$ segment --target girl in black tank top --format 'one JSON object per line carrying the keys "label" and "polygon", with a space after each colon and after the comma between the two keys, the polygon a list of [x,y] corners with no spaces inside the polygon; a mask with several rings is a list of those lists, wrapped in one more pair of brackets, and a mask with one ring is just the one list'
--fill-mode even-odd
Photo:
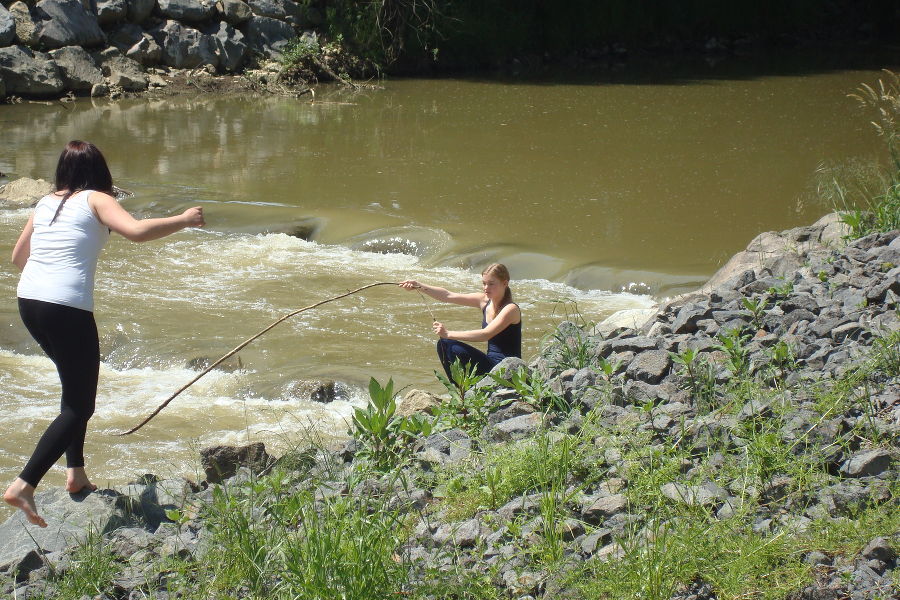
{"label": "girl in black tank top", "polygon": [[[433,330],[439,337],[437,348],[438,355],[447,376],[451,376],[450,366],[456,361],[475,368],[477,374],[485,375],[503,359],[510,356],[521,357],[521,311],[518,305],[512,301],[512,295],[509,286],[510,277],[507,268],[503,264],[496,263],[487,267],[482,273],[482,292],[466,294],[451,292],[443,288],[427,285],[414,280],[403,281],[398,285],[407,290],[417,289],[433,298],[445,302],[480,308],[482,313],[481,329],[469,330],[447,330],[442,322],[433,322]],[[488,342],[486,353],[465,342]]]}

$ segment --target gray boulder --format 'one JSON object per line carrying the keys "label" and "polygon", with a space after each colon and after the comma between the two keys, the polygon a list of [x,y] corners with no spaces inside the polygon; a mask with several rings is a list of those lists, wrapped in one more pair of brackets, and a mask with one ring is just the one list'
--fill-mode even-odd
{"label": "gray boulder", "polygon": [[95,84],[103,82],[103,74],[87,51],[77,46],[69,46],[51,51],[50,55],[58,67],[66,89],[74,91],[89,91]]}
{"label": "gray boulder", "polygon": [[727,492],[722,488],[713,482],[707,482],[701,485],[691,486],[675,482],[662,485],[661,490],[662,494],[674,501],[693,506],[701,506],[716,505],[727,499]]}
{"label": "gray boulder", "polygon": [[107,33],[108,43],[113,46],[124,52],[140,41],[144,35],[144,33],[140,26],[130,23],[125,23],[113,28]]}
{"label": "gray boulder", "polygon": [[433,414],[441,404],[441,398],[427,391],[412,389],[405,396],[397,399],[396,406],[396,416],[406,417],[418,414]]}
{"label": "gray boulder", "polygon": [[110,25],[124,21],[127,15],[128,5],[126,0],[97,0],[97,19],[100,25]]}
{"label": "gray boulder", "polygon": [[264,444],[260,442],[239,447],[233,446],[216,446],[201,450],[201,464],[208,482],[213,483],[220,483],[236,474],[239,467],[247,467],[253,472],[259,473],[269,466],[271,459],[267,453]]}
{"label": "gray boulder", "polygon": [[486,434],[489,439],[493,441],[504,441],[521,439],[534,434],[544,426],[544,418],[542,414],[538,413],[532,413],[515,417],[498,423],[494,426],[486,430]]}
{"label": "gray boulder", "polygon": [[39,42],[39,34],[41,27],[40,20],[33,15],[28,5],[18,0],[9,6],[9,11],[15,22],[15,37],[24,45],[31,47],[37,46]]}
{"label": "gray boulder", "polygon": [[287,15],[284,5],[284,0],[249,0],[248,2],[254,15],[272,18],[280,20],[284,20]]}
{"label": "gray boulder", "polygon": [[214,66],[218,65],[219,58],[216,53],[217,47],[215,40],[210,36],[202,33],[196,29],[184,26],[175,21],[167,21],[164,26],[155,30],[153,36],[162,48],[162,60],[164,64],[177,68],[193,68],[207,64]]}
{"label": "gray boulder", "polygon": [[0,5],[0,46],[7,46],[13,43],[16,33],[16,23],[12,14],[7,10],[5,6]]}
{"label": "gray boulder", "polygon": [[211,19],[214,13],[214,3],[203,0],[157,0],[159,10],[165,17],[185,23],[198,23]]}
{"label": "gray boulder", "polygon": [[611,516],[622,512],[626,510],[628,503],[627,498],[622,494],[614,494],[614,495],[602,497],[590,497],[583,503],[582,507],[581,516],[586,522],[596,524],[600,523],[605,519]]}
{"label": "gray boulder", "polygon": [[79,0],[42,0],[35,6],[35,12],[43,21],[39,34],[39,42],[49,48],[58,48],[66,46],[75,45],[90,47],[101,45],[105,38],[95,15],[86,10]]}
{"label": "gray boulder", "polygon": [[6,93],[30,96],[58,96],[64,91],[65,87],[58,68],[55,63],[46,55],[34,52],[23,46],[12,46],[5,48],[0,48],[0,75],[6,83]]}
{"label": "gray boulder", "polygon": [[633,379],[647,383],[652,385],[660,382],[667,372],[670,366],[670,359],[667,351],[657,350],[643,352],[635,357],[626,370],[626,374]]}
{"label": "gray boulder", "polygon": [[883,449],[874,449],[859,452],[855,454],[841,466],[841,472],[850,477],[855,477],[876,476],[890,468],[893,459],[890,453]]}
{"label": "gray boulder", "polygon": [[111,86],[118,86],[127,91],[141,91],[147,89],[148,85],[147,77],[140,64],[136,61],[123,55],[118,49],[110,47],[95,55],[104,75]]}
{"label": "gray boulder", "polygon": [[72,495],[58,487],[36,494],[36,503],[41,516],[49,523],[47,528],[41,528],[27,524],[19,510],[0,526],[0,571],[7,570],[27,557],[38,546],[43,553],[58,552],[85,541],[90,531],[101,534],[107,533],[121,527],[133,524],[129,505],[121,495],[113,490],[103,490]]}
{"label": "gray boulder", "polygon": [[155,65],[160,63],[162,56],[162,50],[152,36],[144,34],[139,41],[126,51],[126,56],[129,58],[145,66]]}
{"label": "gray boulder", "polygon": [[280,20],[289,20],[292,22],[299,23],[303,15],[303,9],[299,4],[290,0],[249,0],[249,4],[254,15],[272,18]]}
{"label": "gray boulder", "polygon": [[270,18],[255,16],[247,22],[245,31],[246,41],[251,48],[262,52],[271,58],[279,58],[291,40],[295,39],[297,36],[293,28],[285,22]]}
{"label": "gray boulder", "polygon": [[127,13],[126,17],[129,22],[134,23],[140,23],[149,18],[156,4],[156,0],[127,0]]}
{"label": "gray boulder", "polygon": [[30,207],[36,204],[42,197],[53,192],[55,188],[53,183],[40,179],[21,178],[0,186],[0,203],[21,207]]}
{"label": "gray boulder", "polygon": [[238,25],[247,21],[253,16],[253,12],[250,6],[241,0],[221,0],[216,4],[217,9],[225,21],[234,25]]}

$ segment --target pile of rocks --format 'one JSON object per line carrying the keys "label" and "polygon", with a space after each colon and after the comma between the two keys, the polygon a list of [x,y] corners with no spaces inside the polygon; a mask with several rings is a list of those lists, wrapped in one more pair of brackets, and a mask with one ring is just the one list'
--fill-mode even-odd
{"label": "pile of rocks", "polygon": [[[833,215],[812,226],[759,237],[698,292],[669,301],[623,326],[616,317],[588,330],[563,322],[552,342],[529,364],[511,357],[496,367],[497,373],[506,377],[520,369],[539,375],[556,397],[573,409],[567,412],[542,411],[520,390],[481,383],[494,407],[481,434],[475,437],[460,429],[439,432],[418,440],[404,480],[419,487],[400,486],[391,475],[347,484],[362,455],[353,439],[339,453],[321,452],[317,478],[306,464],[295,485],[308,487],[318,501],[343,495],[370,499],[418,517],[407,544],[397,552],[408,558],[414,582],[432,572],[494,572],[493,583],[511,598],[573,598],[562,573],[547,573],[521,549],[540,544],[547,531],[542,512],[542,493],[527,493],[458,520],[439,500],[446,491],[434,487],[429,473],[449,468],[471,473],[485,467],[480,458],[510,441],[522,448],[540,438],[560,440],[580,436],[588,414],[601,433],[584,441],[594,477],[566,481],[555,527],[564,564],[624,560],[623,539],[651,539],[655,507],[638,505],[629,495],[635,464],[633,450],[613,442],[623,431],[639,435],[648,448],[686,448],[677,473],[659,487],[660,498],[676,507],[700,507],[714,519],[725,520],[740,514],[745,526],[761,536],[802,533],[814,522],[854,519],[860,509],[883,507],[897,511],[898,443],[900,436],[900,383],[894,375],[868,381],[865,407],[849,402],[823,410],[811,390],[842,376],[866,359],[872,347],[900,330],[900,231],[872,234],[842,246],[842,226]],[[205,482],[161,481],[149,475],[121,490],[88,494],[85,512],[56,492],[40,492],[38,502],[49,521],[65,523],[63,534],[36,532],[44,556],[35,553],[32,540],[23,537],[18,514],[0,528],[0,571],[14,575],[7,593],[42,592],[49,567],[67,564],[66,540],[83,539],[85,522],[102,532],[124,567],[109,595],[124,598],[154,588],[165,594],[165,580],[145,569],[160,556],[203,557],[209,536],[196,511],[222,483],[236,489],[253,474],[269,470],[273,463],[260,445],[239,449],[216,449],[204,452]],[[875,537],[858,553],[828,555],[813,551],[804,556],[817,580],[792,594],[791,600],[888,597],[894,588],[900,532],[893,538]],[[815,466],[815,489],[796,493],[802,485],[784,472],[773,472],[758,480],[728,480],[726,466],[749,446],[751,432],[761,427],[791,448],[791,460]],[[733,407],[717,406],[715,396],[701,406],[672,355],[693,350],[711,365],[710,376],[720,382],[740,377],[770,378],[776,393]],[[711,584],[697,579],[671,596],[673,600],[709,600],[716,597]],[[741,343],[746,370],[736,374],[720,335]],[[790,368],[768,372],[778,343],[789,349]],[[434,410],[434,401],[417,391],[403,409]]]}
{"label": "pile of rocks", "polygon": [[40,97],[59,97],[67,92],[105,96],[110,90],[141,91],[165,84],[160,76],[174,69],[206,69],[212,72],[237,73],[258,57],[279,57],[291,41],[304,34],[318,50],[316,34],[311,29],[323,23],[321,15],[315,8],[289,0],[177,0],[98,0],[91,6],[78,0],[43,0],[32,2],[3,0],[0,10],[0,100],[7,96]]}

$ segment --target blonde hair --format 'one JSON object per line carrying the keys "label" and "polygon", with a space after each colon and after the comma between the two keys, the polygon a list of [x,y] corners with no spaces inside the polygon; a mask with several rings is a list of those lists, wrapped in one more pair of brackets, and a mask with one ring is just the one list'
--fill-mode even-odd
{"label": "blonde hair", "polygon": [[500,309],[506,305],[513,302],[512,292],[508,284],[510,280],[510,275],[506,266],[500,263],[493,263],[486,267],[482,272],[482,276],[495,276],[500,280],[506,282],[507,286],[503,297],[499,306],[494,307],[495,312],[499,312]]}

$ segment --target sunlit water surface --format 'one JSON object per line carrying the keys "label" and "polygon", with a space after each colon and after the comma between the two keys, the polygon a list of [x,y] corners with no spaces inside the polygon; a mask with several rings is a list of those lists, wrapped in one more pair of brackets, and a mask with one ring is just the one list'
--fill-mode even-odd
{"label": "sunlit water surface", "polygon": [[[143,473],[195,474],[199,446],[262,440],[277,454],[310,433],[332,440],[345,436],[352,408],[361,404],[369,376],[440,393],[430,315],[458,328],[475,328],[481,318],[474,310],[437,304],[414,293],[387,286],[317,308],[285,322],[240,353],[242,370],[212,373],[184,393],[142,431],[126,438],[112,435],[132,425],[197,373],[190,360],[218,357],[286,312],[373,282],[414,278],[455,290],[477,290],[480,268],[498,260],[510,266],[515,294],[523,309],[525,358],[531,358],[554,326],[567,315],[598,322],[619,309],[651,306],[654,299],[695,288],[759,232],[811,223],[828,209],[809,199],[817,165],[876,154],[877,142],[848,93],[878,72],[852,70],[795,76],[696,78],[597,82],[387,81],[383,89],[353,94],[322,90],[315,101],[275,98],[186,98],[113,102],[81,100],[71,106],[30,104],[0,106],[0,170],[10,178],[25,176],[51,178],[60,149],[68,139],[90,139],[104,150],[118,185],[135,194],[123,204],[140,216],[169,214],[195,204],[204,206],[208,228],[181,232],[165,240],[139,245],[114,236],[101,257],[96,297],[103,358],[98,406],[87,436],[89,470],[99,483],[120,483]],[[15,267],[5,260],[0,267],[0,432],[0,482],[14,477],[58,407],[58,382],[53,367],[27,335],[15,309]],[[30,210],[0,207],[3,253],[7,256]],[[299,397],[303,381],[336,379],[340,399],[324,405]],[[313,232],[310,242],[276,232],[303,226]],[[62,481],[61,466],[47,477],[53,485]]]}

